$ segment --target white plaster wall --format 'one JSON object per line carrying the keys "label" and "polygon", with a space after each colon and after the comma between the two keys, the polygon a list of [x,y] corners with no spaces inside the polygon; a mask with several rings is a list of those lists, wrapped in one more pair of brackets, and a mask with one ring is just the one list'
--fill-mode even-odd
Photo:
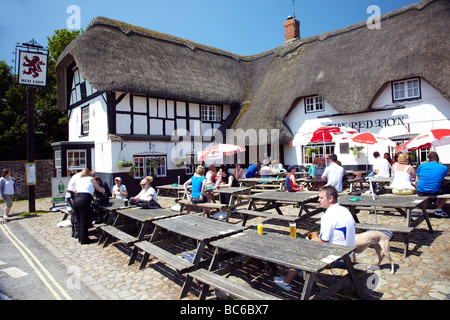
{"label": "white plaster wall", "polygon": [[[406,101],[392,102],[391,84],[387,86],[372,105],[371,109],[380,109],[403,105],[405,108],[399,109],[329,117],[317,118],[319,116],[339,114],[325,100],[325,111],[323,112],[305,114],[303,98],[284,120],[294,134],[298,132],[306,132],[322,126],[330,125],[351,126],[358,126],[361,132],[372,132],[392,139],[399,138],[411,138],[427,129],[438,128],[450,128],[450,103],[440,93],[424,80],[421,78],[421,99]],[[365,147],[359,159],[355,159],[352,154],[340,154],[338,144],[334,149],[339,159],[344,165],[367,164],[366,154],[369,155],[369,164],[373,161],[372,152],[377,151],[381,153],[387,152],[389,148],[378,145]],[[284,146],[285,163],[290,164],[301,164],[302,160],[301,147],[293,148],[289,146]],[[436,147],[442,163],[450,163],[450,146]]]}

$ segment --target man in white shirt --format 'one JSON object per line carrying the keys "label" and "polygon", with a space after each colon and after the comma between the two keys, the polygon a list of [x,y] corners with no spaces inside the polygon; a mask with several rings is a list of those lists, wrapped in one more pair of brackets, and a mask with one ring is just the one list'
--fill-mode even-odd
{"label": "man in white shirt", "polygon": [[[353,247],[355,246],[355,223],[353,217],[348,209],[342,206],[337,202],[338,198],[338,192],[333,186],[325,186],[319,189],[319,203],[322,208],[327,209],[321,220],[320,234],[318,238],[311,240],[322,242]],[[285,278],[281,277],[275,277],[274,280],[275,284],[287,291],[291,291],[290,281],[302,270],[290,269],[288,274]]]}
{"label": "man in white shirt", "polygon": [[330,157],[331,162],[330,166],[326,167],[326,168],[321,178],[323,179],[327,179],[327,181],[326,185],[329,186],[333,186],[339,192],[341,192],[343,188],[342,180],[344,175],[344,171],[343,167],[339,166],[337,163],[337,157],[335,154],[331,154]]}
{"label": "man in white shirt", "polygon": [[383,157],[381,157],[379,152],[375,151],[373,154],[375,161],[373,165],[373,171],[368,175],[369,179],[371,177],[390,177],[390,172],[391,166],[389,162]]}

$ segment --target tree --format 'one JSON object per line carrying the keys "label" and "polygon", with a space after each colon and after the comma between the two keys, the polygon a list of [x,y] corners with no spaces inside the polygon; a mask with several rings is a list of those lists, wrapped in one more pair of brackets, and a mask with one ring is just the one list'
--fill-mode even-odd
{"label": "tree", "polygon": [[[70,31],[63,29],[56,31],[51,37],[47,37],[49,53],[47,87],[36,89],[35,112],[35,159],[53,159],[51,143],[59,141],[63,141],[67,140],[68,130],[67,114],[57,110],[57,88],[55,68],[57,60],[68,44],[82,32],[78,30]],[[26,159],[27,151],[27,125],[26,121],[27,115],[27,109],[26,105],[27,101],[26,86],[15,83],[15,77],[10,67],[4,61],[0,61],[0,160],[22,160]]]}

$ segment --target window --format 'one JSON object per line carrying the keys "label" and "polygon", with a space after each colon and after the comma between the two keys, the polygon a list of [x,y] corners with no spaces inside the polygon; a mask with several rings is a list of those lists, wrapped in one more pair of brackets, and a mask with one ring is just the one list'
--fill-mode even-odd
{"label": "window", "polygon": [[421,98],[420,82],[418,77],[417,79],[412,79],[394,82],[393,83],[392,87],[393,93],[393,101]]}
{"label": "window", "polygon": [[305,101],[305,112],[308,113],[315,112],[324,111],[324,106],[322,97],[318,96],[314,96],[312,97],[306,97],[304,101]]}
{"label": "window", "polygon": [[167,165],[166,156],[149,156],[145,157],[134,157],[135,169],[134,178],[143,178],[147,176],[160,177],[167,177]]}
{"label": "window", "polygon": [[55,163],[56,177],[61,177],[62,175],[62,171],[61,173],[62,168],[61,161],[61,150],[56,150],[54,155]]}
{"label": "window", "polygon": [[221,122],[221,116],[222,118],[221,112],[221,108],[220,106],[210,105],[202,105],[201,108],[201,119],[202,121],[215,122]]}
{"label": "window", "polygon": [[[319,156],[319,157],[324,155],[324,153],[327,155],[334,154],[335,152],[335,145],[333,144],[325,144],[325,146],[322,142],[322,144],[311,144],[302,147],[303,149],[304,164],[312,164],[313,160],[315,156]],[[309,151],[307,150],[310,149]]]}
{"label": "window", "polygon": [[81,109],[81,114],[82,122],[81,120],[82,125],[81,132],[82,135],[88,135],[89,133],[89,106]]}
{"label": "window", "polygon": [[67,150],[67,168],[68,172],[75,173],[82,170],[82,169],[86,168],[86,150]]}

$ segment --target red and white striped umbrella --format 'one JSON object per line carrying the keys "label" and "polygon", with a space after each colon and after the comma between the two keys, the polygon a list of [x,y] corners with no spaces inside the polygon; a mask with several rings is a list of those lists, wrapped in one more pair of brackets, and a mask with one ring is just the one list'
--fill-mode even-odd
{"label": "red and white striped umbrella", "polygon": [[424,132],[412,138],[406,142],[402,145],[398,147],[397,152],[404,152],[421,149],[428,149],[432,146],[436,147],[445,145],[450,144],[450,129],[432,129]]}
{"label": "red and white striped umbrella", "polygon": [[329,126],[331,127],[320,127],[314,131],[304,132],[299,132],[295,135],[293,140],[290,142],[290,146],[294,147],[298,145],[306,145],[310,143],[327,142],[331,142],[337,139],[342,139],[349,138],[353,134],[357,132],[357,130],[352,128],[344,127],[335,127]]}
{"label": "red and white striped umbrella", "polygon": [[379,143],[394,147],[397,146],[395,142],[385,137],[369,132],[365,132],[363,133],[358,133],[352,136],[351,139],[354,142],[361,144],[373,145]]}
{"label": "red and white striped umbrella", "polygon": [[203,149],[197,153],[198,159],[200,161],[213,160],[217,160],[222,159],[223,156],[230,156],[238,153],[239,152],[243,152],[247,149],[246,148],[242,146],[230,144],[220,144],[212,146],[206,149]]}

